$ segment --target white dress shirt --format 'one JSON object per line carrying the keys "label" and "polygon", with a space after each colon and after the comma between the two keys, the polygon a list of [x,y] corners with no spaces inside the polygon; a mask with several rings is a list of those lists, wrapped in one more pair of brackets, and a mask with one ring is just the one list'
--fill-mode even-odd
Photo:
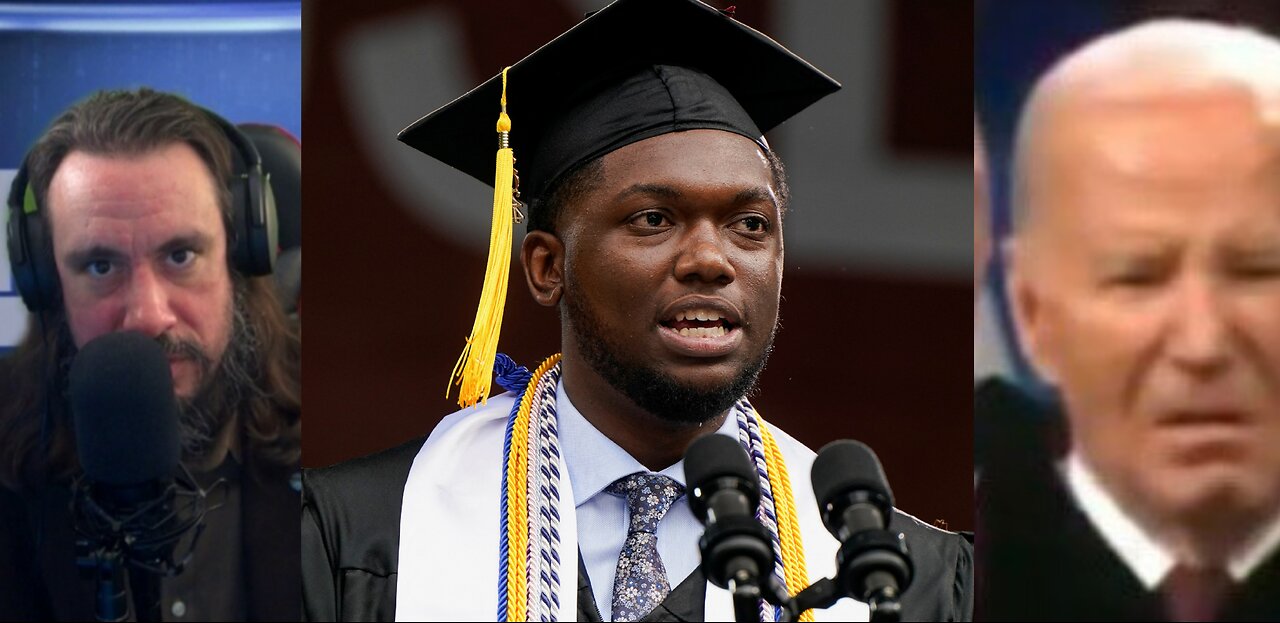
{"label": "white dress shirt", "polygon": [[[1104,487],[1090,467],[1074,450],[1059,467],[1076,502],[1090,522],[1110,547],[1148,590],[1154,591],[1179,562],[1172,550],[1149,534],[1128,514],[1122,509],[1115,499]],[[1280,547],[1280,516],[1277,516],[1258,536],[1228,557],[1226,570],[1236,583],[1244,582],[1255,569]]]}
{"label": "white dress shirt", "polygon": [[[605,489],[616,480],[628,475],[649,470],[591,424],[570,402],[562,382],[558,388],[557,405],[560,447],[569,472],[577,514],[578,542],[599,612],[604,621],[611,621],[611,606],[617,562],[626,538],[629,519],[626,498],[606,493]],[[687,495],[678,499],[657,526],[657,549],[666,569],[672,590],[700,565],[698,541],[705,529],[689,508]],[[686,486],[682,460],[659,472]],[[716,433],[737,437],[738,423],[730,416]]]}

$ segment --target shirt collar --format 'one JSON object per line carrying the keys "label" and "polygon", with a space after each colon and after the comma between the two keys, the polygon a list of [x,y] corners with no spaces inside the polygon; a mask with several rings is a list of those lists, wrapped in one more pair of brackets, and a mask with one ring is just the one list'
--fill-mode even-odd
{"label": "shirt collar", "polygon": [[[647,468],[591,424],[572,403],[568,396],[562,379],[557,389],[557,412],[560,446],[568,471],[576,508],[592,499],[619,478],[638,472],[649,473]],[[682,459],[658,473],[671,478],[683,486],[687,486]],[[727,416],[723,425],[715,433],[737,437],[737,420]]]}
{"label": "shirt collar", "polygon": [[[1078,452],[1072,452],[1062,466],[1065,478],[1077,504],[1114,551],[1137,576],[1148,590],[1154,590],[1177,564],[1176,556],[1161,543],[1147,534],[1140,525],[1127,514],[1104,487]],[[1252,540],[1228,559],[1227,572],[1235,582],[1244,582],[1280,545],[1280,514]]]}
{"label": "shirt collar", "polygon": [[1175,557],[1158,542],[1150,537],[1136,522],[1123,511],[1115,500],[1103,487],[1092,470],[1088,467],[1077,452],[1072,452],[1066,460],[1063,469],[1068,487],[1082,511],[1112,549],[1148,590],[1154,590],[1177,563]]}
{"label": "shirt collar", "polygon": [[1250,541],[1238,554],[1230,559],[1228,566],[1228,570],[1232,577],[1238,582],[1242,581],[1267,560],[1271,554],[1280,550],[1280,513],[1271,522],[1271,523],[1258,532],[1258,536]]}

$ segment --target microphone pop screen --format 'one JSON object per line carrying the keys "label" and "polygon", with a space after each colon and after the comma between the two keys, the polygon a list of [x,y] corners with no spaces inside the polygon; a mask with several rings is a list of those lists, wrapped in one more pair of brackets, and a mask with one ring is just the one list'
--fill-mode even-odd
{"label": "microphone pop screen", "polygon": [[706,524],[710,498],[722,488],[734,489],[743,495],[746,513],[753,513],[759,502],[759,483],[758,476],[746,453],[737,441],[725,435],[711,434],[695,440],[686,453],[684,467],[686,479],[692,493],[689,497],[690,507],[699,520]]}
{"label": "microphone pop screen", "polygon": [[830,443],[819,452],[812,466],[811,480],[824,524],[837,539],[844,542],[853,534],[860,531],[886,528],[894,505],[892,494],[882,467],[874,452],[863,443],[851,440],[841,440]]}
{"label": "microphone pop screen", "polygon": [[892,507],[893,497],[883,469],[874,452],[863,443],[851,440],[841,440],[830,443],[820,451],[812,467],[811,477],[816,499],[821,503],[849,490],[864,490],[880,494]]}
{"label": "microphone pop screen", "polygon": [[76,356],[70,369],[69,394],[79,456],[85,475],[93,481],[110,485],[131,485],[171,477],[180,459],[181,450],[176,399],[167,355],[156,341],[138,332],[109,333],[87,343]]}

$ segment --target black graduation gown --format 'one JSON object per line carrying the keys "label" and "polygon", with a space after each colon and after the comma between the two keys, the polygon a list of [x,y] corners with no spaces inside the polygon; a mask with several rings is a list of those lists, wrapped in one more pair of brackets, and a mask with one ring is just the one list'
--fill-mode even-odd
{"label": "black graduation gown", "polygon": [[[1157,621],[1167,619],[1158,593],[1147,591],[1079,509],[1054,465],[1064,452],[1066,436],[1062,415],[1051,409],[1021,414],[1025,422],[1037,423],[1022,440],[1021,452],[995,452],[983,470],[978,486],[977,611],[978,620],[1001,621],[1070,620],[1087,621]],[[1280,621],[1280,554],[1278,550],[1233,595],[1220,620],[1257,621]],[[1008,396],[998,404],[1033,404]]]}
{"label": "black graduation gown", "polygon": [[[394,621],[401,506],[404,486],[414,459],[426,438],[420,438],[391,450],[324,469],[304,470],[303,553],[303,587],[304,619],[311,621]],[[963,536],[936,530],[900,513],[893,517],[891,528],[904,532],[915,563],[915,580],[903,596],[904,620],[969,620],[972,616],[972,546]],[[704,621],[706,582],[698,569],[674,588],[663,603],[645,621]],[[579,558],[578,620],[601,621],[585,568]]]}

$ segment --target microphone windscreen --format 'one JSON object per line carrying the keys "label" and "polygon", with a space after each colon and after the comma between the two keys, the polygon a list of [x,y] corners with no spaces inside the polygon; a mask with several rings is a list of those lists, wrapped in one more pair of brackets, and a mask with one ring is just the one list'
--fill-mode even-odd
{"label": "microphone windscreen", "polygon": [[684,467],[687,485],[691,488],[707,489],[717,479],[725,477],[738,478],[747,489],[743,491],[748,497],[749,506],[754,507],[759,504],[759,477],[744,449],[736,440],[725,435],[712,434],[696,439],[685,454]]}
{"label": "microphone windscreen", "polygon": [[862,490],[879,494],[888,500],[889,505],[893,506],[893,497],[881,464],[873,451],[865,444],[851,440],[839,440],[826,445],[819,453],[812,466],[811,478],[817,502],[821,505],[825,505],[839,495],[852,490]]}
{"label": "microphone windscreen", "polygon": [[80,462],[87,477],[93,481],[114,485],[133,485],[173,476],[181,454],[177,407],[167,355],[155,340],[135,332],[108,333],[87,343],[76,356],[70,369],[69,394]]}

